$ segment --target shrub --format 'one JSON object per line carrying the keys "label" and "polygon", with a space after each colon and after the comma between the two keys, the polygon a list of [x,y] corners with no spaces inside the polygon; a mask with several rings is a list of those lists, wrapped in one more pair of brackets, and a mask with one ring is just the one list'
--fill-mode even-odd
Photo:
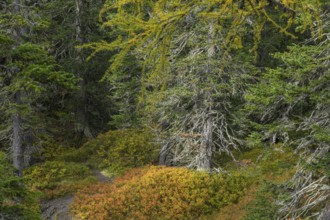
{"label": "shrub", "polygon": [[295,166],[297,162],[297,155],[295,155],[293,149],[292,149],[288,147],[283,147],[282,148],[280,144],[278,146],[274,146],[265,150],[264,154],[259,163],[261,170],[264,174],[277,175],[282,175],[285,171],[289,170]]}
{"label": "shrub", "polygon": [[126,172],[128,168],[123,167],[119,165],[114,164],[116,165],[111,165],[105,168],[102,172],[102,173],[108,177],[114,177],[121,176]]}
{"label": "shrub", "polygon": [[43,135],[40,137],[42,142],[42,147],[40,151],[37,151],[34,159],[36,160],[38,158],[37,162],[42,161],[49,161],[53,160],[60,155],[62,155],[71,149],[71,145],[63,143],[50,137],[46,135]]}
{"label": "shrub", "polygon": [[211,175],[207,173],[192,171],[185,168],[174,168],[150,166],[143,168],[130,170],[123,177],[116,179],[113,184],[96,184],[81,191],[77,194],[71,209],[77,217],[83,219],[95,219],[99,220],[108,219],[195,219],[208,214],[226,205],[237,201],[243,193],[247,183],[246,178],[238,175],[225,176],[218,174]]}
{"label": "shrub", "polygon": [[55,188],[49,189],[44,189],[43,192],[43,199],[51,199],[61,197],[69,194],[73,194],[78,191],[97,182],[96,177],[92,176],[90,176],[80,180],[64,181],[58,184],[57,185]]}
{"label": "shrub", "polygon": [[85,162],[92,167],[97,168],[103,168],[111,166],[132,167],[138,167],[154,162],[158,155],[158,151],[159,147],[155,144],[151,132],[142,129],[138,130],[134,129],[124,129],[120,130],[110,131],[100,135],[96,138],[85,143],[82,147],[74,152],[69,153],[59,158],[62,160],[78,162]]}
{"label": "shrub", "polygon": [[[60,155],[59,155],[53,160],[62,161],[69,161],[79,163],[84,163],[90,166],[95,167],[102,162],[101,161],[100,159],[95,156],[97,156],[96,152],[97,150],[96,148],[89,145],[88,144],[89,142],[86,143],[86,144],[81,147],[77,149],[68,149]],[[95,140],[91,140],[91,142],[93,141]]]}
{"label": "shrub", "polygon": [[36,196],[31,192],[28,189],[25,185],[22,178],[20,178],[14,175],[14,169],[6,160],[6,156],[4,152],[0,152],[0,219],[36,219],[40,219],[40,211]]}
{"label": "shrub", "polygon": [[263,220],[274,220],[279,219],[279,217],[277,211],[279,210],[279,206],[276,202],[280,195],[284,196],[284,193],[280,186],[280,185],[265,181],[257,192],[255,200],[254,200],[246,206],[247,215],[245,216],[244,220],[256,220],[254,219]]}
{"label": "shrub", "polygon": [[81,180],[91,175],[91,172],[87,166],[81,164],[70,162],[52,161],[48,161],[41,165],[36,165],[27,169],[24,173],[24,177],[29,187],[40,190],[47,189],[53,189],[64,182],[69,181]]}

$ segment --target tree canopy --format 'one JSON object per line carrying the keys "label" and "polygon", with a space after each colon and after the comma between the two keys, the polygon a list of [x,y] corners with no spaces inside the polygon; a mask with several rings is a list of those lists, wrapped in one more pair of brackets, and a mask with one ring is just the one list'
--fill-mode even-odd
{"label": "tree canopy", "polygon": [[[71,0],[37,1],[33,0],[5,0],[0,2],[0,186],[0,218],[38,218],[39,203],[47,210],[49,200],[68,195],[66,202],[71,203],[71,194],[78,195],[73,203],[74,214],[80,218],[111,219],[111,215],[150,219],[186,219],[188,215],[197,218],[227,219],[226,214],[234,209],[242,209],[244,213],[235,212],[235,219],[329,219],[330,114],[329,77],[330,52],[329,5],[327,0]],[[61,218],[62,213],[51,211],[55,216],[44,217],[49,211],[43,211],[43,218]],[[112,183],[112,176],[121,176]]]}

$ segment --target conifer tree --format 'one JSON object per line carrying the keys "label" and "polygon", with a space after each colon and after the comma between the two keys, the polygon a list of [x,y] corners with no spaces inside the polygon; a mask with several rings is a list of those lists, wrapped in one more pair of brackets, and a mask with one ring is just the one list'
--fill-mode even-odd
{"label": "conifer tree", "polygon": [[[328,37],[329,33],[329,15],[324,15],[324,32],[320,38],[313,38],[307,41],[302,45],[296,45],[289,47],[289,51],[273,55],[280,61],[277,68],[268,69],[265,73],[260,76],[260,83],[252,86],[246,97],[248,101],[247,109],[259,135],[251,135],[251,139],[262,138],[258,141],[270,139],[273,143],[280,142],[285,146],[292,146],[301,156],[301,160],[297,166],[297,172],[285,189],[290,193],[290,198],[285,201],[281,201],[282,206],[281,211],[285,218],[294,218],[319,216],[319,219],[325,219],[329,216],[330,180],[329,172],[330,160],[330,144],[329,133],[330,125],[329,121],[330,115],[329,83],[330,75],[329,69],[330,59],[330,42]],[[320,213],[320,207],[325,207]]]}
{"label": "conifer tree", "polygon": [[[108,0],[103,8],[100,17],[104,19],[103,27],[115,29],[118,35],[117,39],[110,42],[100,42],[86,45],[94,49],[94,54],[103,51],[112,51],[116,52],[111,65],[106,74],[110,75],[124,69],[124,60],[130,55],[138,58],[143,68],[142,81],[141,106],[145,106],[144,111],[149,117],[145,120],[151,119],[149,125],[167,133],[163,139],[163,147],[161,151],[161,162],[165,161],[166,153],[172,152],[171,162],[204,170],[209,170],[211,166],[212,151],[216,150],[230,154],[239,145],[242,128],[237,127],[233,106],[242,104],[237,98],[231,96],[240,97],[244,90],[241,85],[246,69],[237,67],[242,65],[238,59],[234,62],[233,55],[234,51],[243,48],[257,54],[262,32],[266,24],[274,28],[279,32],[292,38],[296,38],[292,25],[300,26],[296,29],[302,32],[314,28],[313,21],[319,24],[317,2],[312,1],[207,1],[161,0],[157,1],[141,0],[137,1],[123,0]],[[253,36],[253,46],[246,45],[252,41],[245,39]]]}
{"label": "conifer tree", "polygon": [[[51,26],[47,30],[46,35],[50,45],[50,52],[65,71],[72,73],[79,79],[79,88],[72,94],[68,94],[65,100],[67,111],[71,112],[74,116],[66,126],[71,127],[74,123],[74,128],[69,132],[79,143],[83,143],[84,137],[91,137],[102,131],[108,130],[111,126],[108,122],[115,109],[112,101],[109,97],[111,94],[111,86],[107,81],[99,82],[107,68],[108,60],[111,55],[109,52],[101,53],[96,58],[86,61],[87,56],[89,52],[80,48],[83,44],[103,39],[107,39],[112,37],[99,28],[98,19],[98,15],[99,11],[102,6],[102,2],[93,0],[79,1],[71,0],[69,1],[59,0],[47,2],[43,7],[42,12],[43,16],[48,17]],[[103,95],[107,93],[107,97]]]}
{"label": "conifer tree", "polygon": [[1,117],[3,121],[2,140],[8,140],[10,143],[14,166],[17,170],[19,176],[21,176],[23,167],[29,162],[32,151],[36,149],[35,145],[37,142],[39,130],[43,126],[38,126],[43,119],[39,117],[42,111],[43,99],[48,95],[48,91],[56,92],[62,89],[73,89],[75,82],[74,76],[61,70],[52,57],[48,55],[42,41],[36,42],[34,37],[36,32],[44,27],[44,22],[38,19],[38,15],[35,6],[23,1],[16,0],[6,2],[2,5],[1,28],[0,34],[1,40],[1,51],[6,52],[1,54],[1,73],[0,78],[1,86],[0,91],[2,96],[1,101]]}

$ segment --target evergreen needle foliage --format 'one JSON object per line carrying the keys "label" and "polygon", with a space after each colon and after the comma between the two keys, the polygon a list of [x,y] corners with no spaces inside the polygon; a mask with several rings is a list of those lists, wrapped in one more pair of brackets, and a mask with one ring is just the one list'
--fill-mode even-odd
{"label": "evergreen needle foliage", "polygon": [[[1,0],[0,5],[0,153],[0,170],[0,219],[38,219],[38,210],[30,190],[42,191],[44,200],[76,193],[80,189],[73,210],[82,219],[190,219],[203,218],[210,214],[222,217],[231,216],[228,210],[250,203],[249,208],[238,213],[239,218],[254,219],[330,219],[329,167],[330,163],[330,93],[329,78],[330,61],[329,0],[55,0],[49,1]],[[115,182],[92,186],[95,181],[111,181],[103,173],[119,178]],[[243,173],[251,175],[252,184],[248,185]],[[148,164],[159,164],[168,166],[139,168]],[[117,177],[131,169],[123,178]],[[246,187],[248,194],[243,196]]]}

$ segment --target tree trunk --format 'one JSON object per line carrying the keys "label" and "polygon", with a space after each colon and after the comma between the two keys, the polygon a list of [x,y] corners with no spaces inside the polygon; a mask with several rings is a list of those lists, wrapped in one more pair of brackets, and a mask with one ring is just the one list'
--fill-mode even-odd
{"label": "tree trunk", "polygon": [[86,98],[84,88],[85,83],[84,83],[82,79],[81,79],[79,83],[79,87],[78,96],[79,97],[76,112],[77,123],[76,127],[76,131],[79,133],[81,133],[88,138],[93,138],[93,135],[90,129],[88,121],[86,115],[86,107],[85,102]]}
{"label": "tree trunk", "polygon": [[170,148],[170,143],[165,143],[161,148],[159,158],[159,165],[169,165],[168,156],[168,155]]}
{"label": "tree trunk", "polygon": [[[17,171],[17,175],[21,177],[24,163],[24,159],[23,154],[24,156],[23,141],[23,135],[24,135],[22,127],[22,120],[21,115],[17,106],[21,105],[21,93],[19,90],[14,93],[13,102],[15,103],[16,107],[16,108],[12,116],[12,132],[13,130],[11,147],[13,156],[13,164]],[[21,43],[22,33],[22,28],[20,27],[17,27],[13,28],[12,33],[13,38],[17,41],[16,44],[20,44]],[[21,5],[20,0],[16,0],[12,3],[14,4],[13,11],[13,13],[18,14],[19,14],[21,9]]]}
{"label": "tree trunk", "polygon": [[321,212],[321,214],[318,218],[318,220],[329,220],[330,218],[330,201],[328,201],[325,207]]}
{"label": "tree trunk", "polygon": [[198,156],[198,161],[197,170],[204,171],[208,171],[211,169],[212,153],[213,138],[212,137],[212,122],[210,118],[209,118],[204,125],[203,132],[203,140],[201,146],[200,152]]}
{"label": "tree trunk", "polygon": [[77,0],[75,1],[76,7],[76,18],[75,16],[76,23],[75,21],[76,29],[76,39],[79,43],[80,45],[83,41],[82,38],[82,27],[81,20],[82,4],[83,6],[82,0]]}
{"label": "tree trunk", "polygon": [[[197,169],[199,170],[208,171],[212,168],[211,167],[213,148],[213,139],[212,134],[213,132],[211,115],[212,107],[212,99],[211,94],[209,91],[205,91],[204,95],[204,99],[208,100],[207,102],[206,111],[207,111],[204,115],[205,118],[206,116],[206,121],[203,126],[203,139],[201,143],[201,147],[200,152],[198,156],[198,162]],[[208,38],[209,48],[207,52],[208,60],[207,68],[207,72],[211,74],[213,70],[212,65],[212,59],[216,52],[215,47],[215,45],[213,45],[215,34],[214,25],[212,21],[209,25],[209,29]]]}
{"label": "tree trunk", "polygon": [[[93,137],[92,133],[89,127],[88,121],[86,115],[86,101],[85,82],[83,78],[82,69],[81,71],[80,67],[83,62],[83,59],[79,50],[78,49],[76,58],[77,60],[77,75],[80,79],[79,84],[79,90],[77,94],[77,98],[78,102],[76,112],[77,121],[78,121],[76,128],[77,132],[81,133],[85,136],[89,138]],[[76,31],[76,40],[79,46],[83,44],[82,30],[81,15],[83,5],[82,0],[75,0],[76,8],[76,15],[75,19]]]}
{"label": "tree trunk", "polygon": [[[13,155],[13,164],[17,171],[17,176],[22,176],[23,164],[24,164],[23,149],[23,138],[22,121],[20,113],[16,110],[12,117],[13,129],[12,147]],[[15,95],[15,104],[17,105],[21,105],[21,100],[20,93],[18,90]]]}

